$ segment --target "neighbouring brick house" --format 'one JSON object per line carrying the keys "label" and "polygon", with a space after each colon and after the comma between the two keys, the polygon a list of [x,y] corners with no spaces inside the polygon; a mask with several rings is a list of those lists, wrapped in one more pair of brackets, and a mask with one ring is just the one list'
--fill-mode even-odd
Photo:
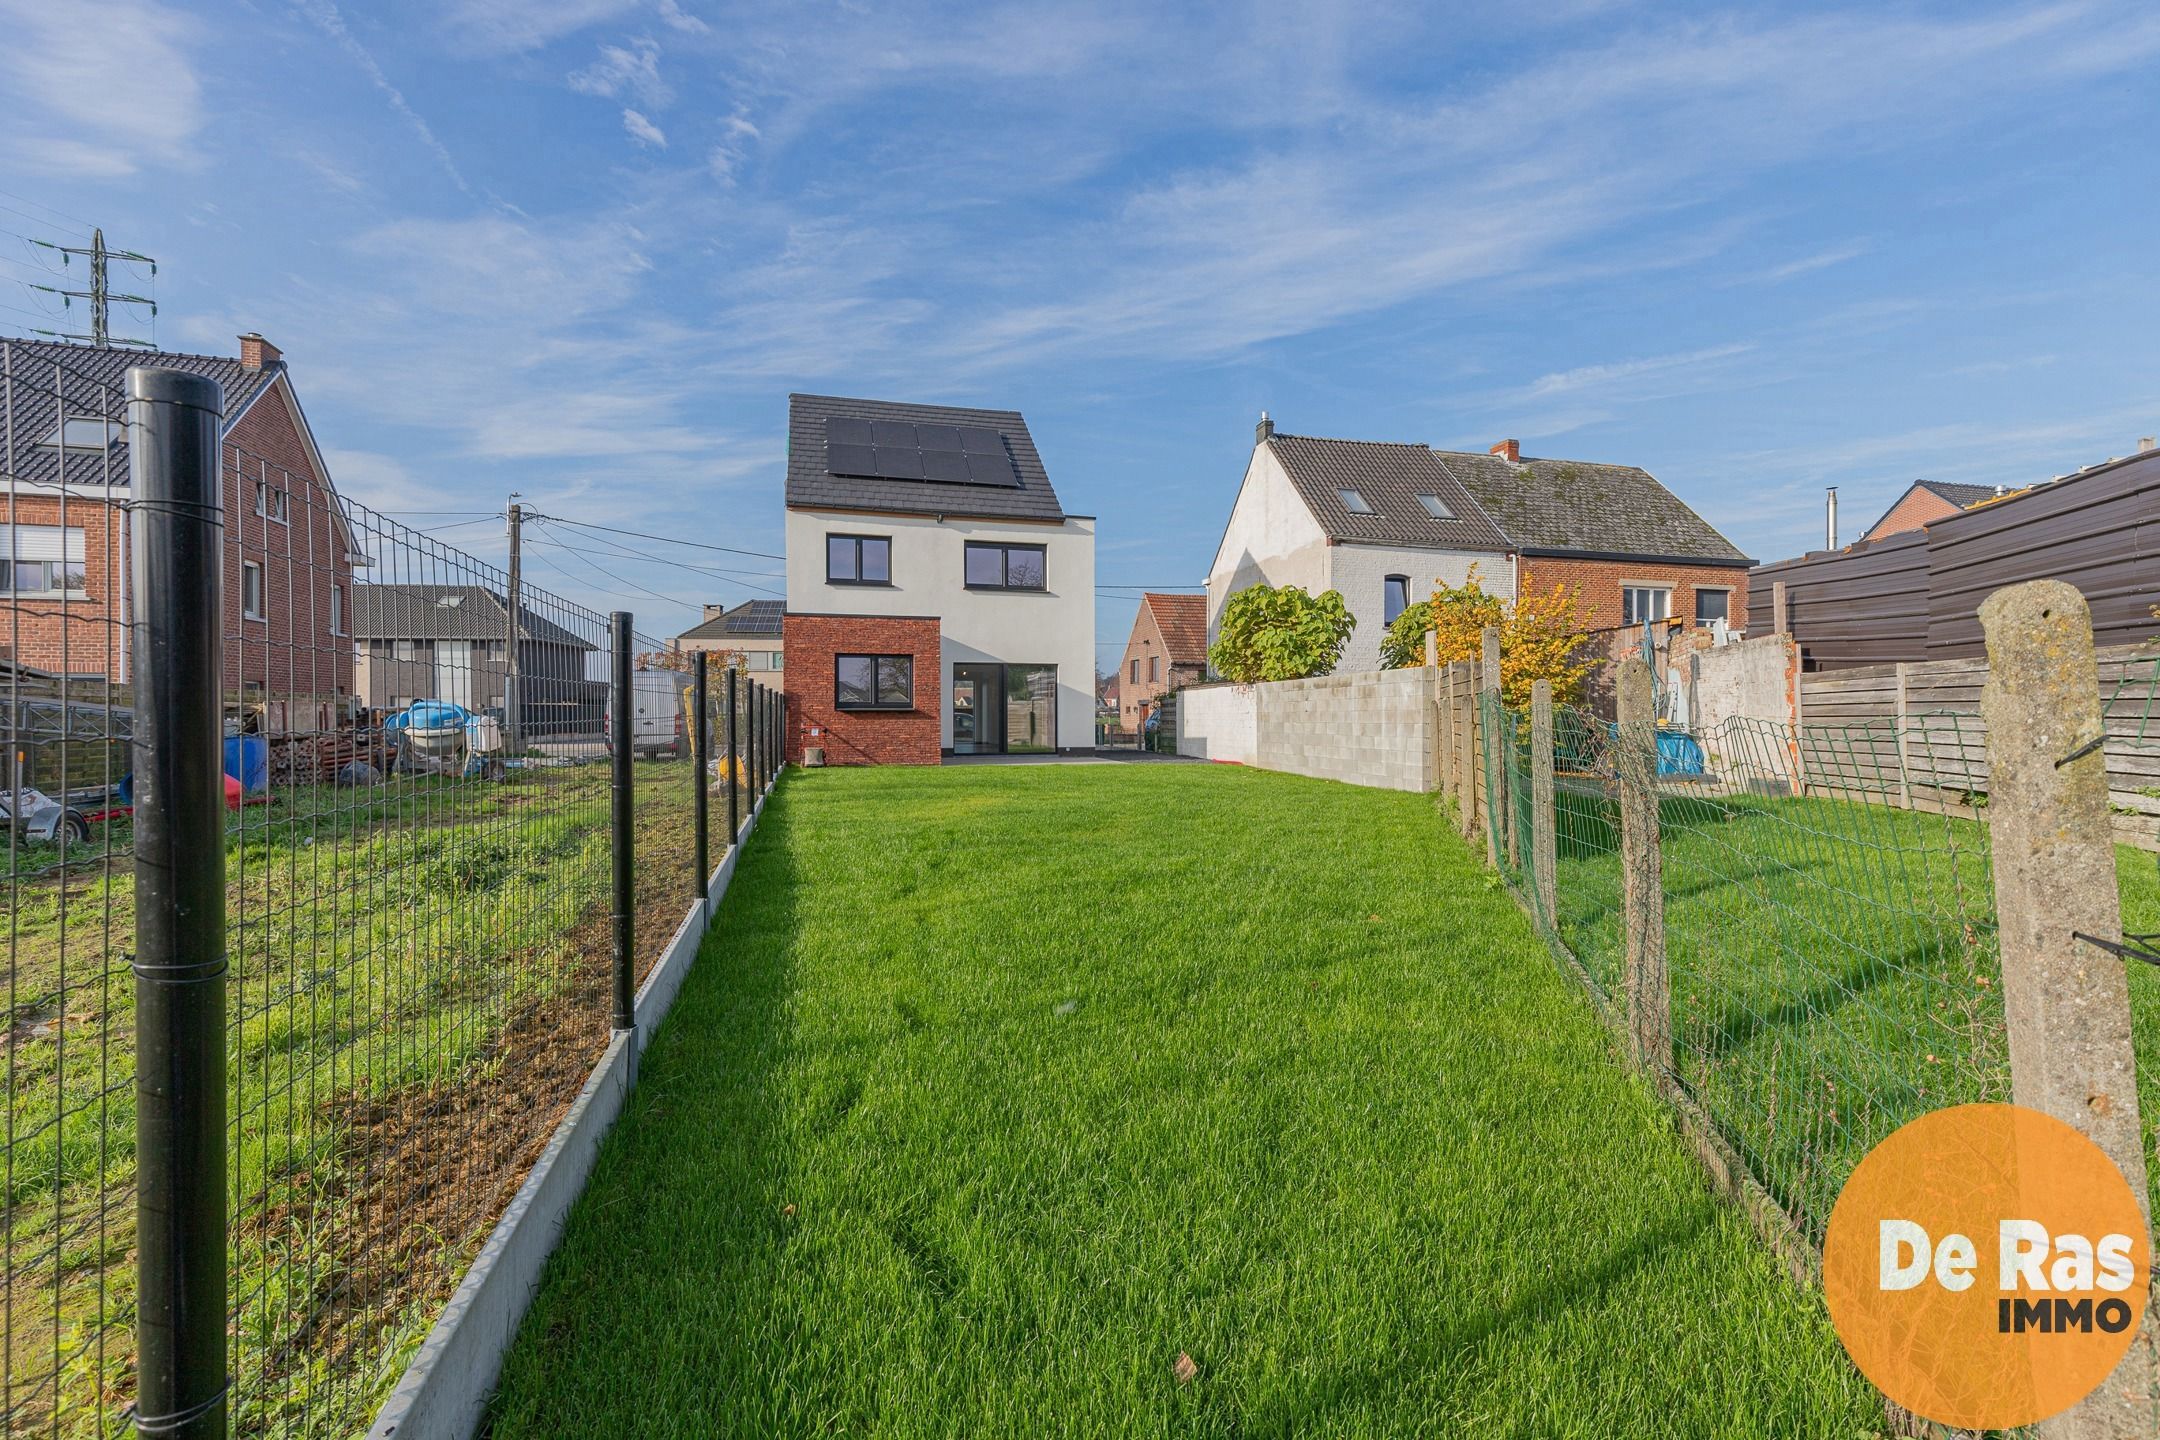
{"label": "neighbouring brick house", "polygon": [[224,519],[224,689],[231,698],[258,703],[256,722],[269,731],[328,726],[338,703],[353,693],[352,544],[343,512],[278,350],[259,335],[248,334],[235,357],[149,352],[40,341],[0,340],[0,386],[12,417],[12,446],[0,460],[0,658],[68,675],[131,679],[127,621],[131,605],[126,501],[130,497],[124,373],[133,366],[159,366],[205,376],[219,383],[225,406],[221,470]]}
{"label": "neighbouring brick house", "polygon": [[1875,540],[1891,535],[1918,529],[2003,493],[2000,486],[1916,480],[1863,536],[1862,540]]}
{"label": "neighbouring brick house", "polygon": [[1138,729],[1158,697],[1168,691],[1206,680],[1207,596],[1144,592],[1117,674],[1119,727],[1130,732]]}
{"label": "neighbouring brick house", "polygon": [[821,748],[826,764],[939,763],[942,755],[1092,750],[1095,735],[1094,520],[1064,511],[1020,413],[797,394],[791,397],[786,494],[786,610],[783,622],[789,758],[800,761],[808,747]]}
{"label": "neighbouring brick house", "polygon": [[[362,584],[355,587],[356,688],[366,706],[377,709],[401,709],[417,700],[443,700],[481,712],[502,707],[508,680],[507,649],[508,614],[504,594],[485,586],[458,584]],[[522,697],[518,719],[524,735],[542,737],[586,733],[599,727],[606,684],[587,680],[588,658],[600,647],[560,625],[529,602],[520,608],[519,674]]]}
{"label": "neighbouring brick house", "polygon": [[1724,621],[1735,630],[1745,624],[1749,558],[1645,470],[1635,466],[1521,457],[1517,441],[1507,440],[1483,455],[1438,451],[1441,462],[1465,484],[1514,546],[1514,595],[1564,584],[1577,590],[1584,626],[1593,632],[1638,627],[1646,620],[1688,629]]}

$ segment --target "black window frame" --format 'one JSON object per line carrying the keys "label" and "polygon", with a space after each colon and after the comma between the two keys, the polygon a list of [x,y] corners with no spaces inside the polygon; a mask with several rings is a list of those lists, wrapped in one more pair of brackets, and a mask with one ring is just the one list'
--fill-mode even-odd
{"label": "black window frame", "polygon": [[[1410,607],[1410,577],[1404,574],[1388,574],[1383,577],[1383,623],[1389,625]],[[1391,615],[1387,613],[1391,598],[1391,588],[1397,584],[1401,585],[1402,605]]]}
{"label": "black window frame", "polygon": [[[1693,623],[1698,626],[1706,626],[1718,619],[1723,619],[1730,625],[1732,611],[1733,587],[1717,586],[1695,586],[1693,592]],[[1709,595],[1722,596],[1725,611],[1724,615],[1705,618],[1702,612],[1703,599]]]}
{"label": "black window frame", "polygon": [[[1014,591],[1024,593],[1047,593],[1047,545],[1039,542],[969,541],[963,543],[963,589],[993,591]],[[978,583],[969,580],[967,562],[970,555],[977,550],[994,550],[1000,552],[1001,583]],[[1032,585],[1010,583],[1010,554],[1015,551],[1031,551],[1042,558],[1042,583]]]}
{"label": "black window frame", "polygon": [[[851,713],[869,711],[902,712],[914,710],[913,681],[914,656],[908,653],[840,652],[834,655],[834,709]],[[868,660],[872,666],[870,703],[856,703],[843,698],[840,676],[840,665],[849,660]],[[888,662],[904,664],[906,668],[906,698],[900,702],[881,701],[878,697],[882,687],[881,667]]]}
{"label": "black window frame", "polygon": [[[826,561],[826,583],[830,585],[887,588],[892,588],[891,536],[837,532],[829,532],[825,535]],[[853,541],[855,573],[858,578],[837,578],[832,572],[832,545],[834,541]],[[863,571],[863,548],[866,542],[880,543],[885,547],[885,579],[875,580],[859,578]]]}

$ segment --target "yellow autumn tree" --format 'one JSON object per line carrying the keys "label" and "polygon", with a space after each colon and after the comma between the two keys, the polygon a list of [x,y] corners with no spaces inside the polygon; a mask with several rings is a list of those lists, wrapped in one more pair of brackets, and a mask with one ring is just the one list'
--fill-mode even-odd
{"label": "yellow autumn tree", "polygon": [[[1577,589],[1558,583],[1545,590],[1531,589],[1510,605],[1485,590],[1474,565],[1461,586],[1437,586],[1422,615],[1408,628],[1417,630],[1415,647],[1406,643],[1389,647],[1406,664],[1423,663],[1422,633],[1429,628],[1435,635],[1438,661],[1443,664],[1459,661],[1482,662],[1484,629],[1489,625],[1499,627],[1502,701],[1511,709],[1527,709],[1535,680],[1549,680],[1555,705],[1578,702],[1584,683],[1597,662],[1582,647],[1584,628]],[[1400,620],[1413,619],[1409,611]]]}

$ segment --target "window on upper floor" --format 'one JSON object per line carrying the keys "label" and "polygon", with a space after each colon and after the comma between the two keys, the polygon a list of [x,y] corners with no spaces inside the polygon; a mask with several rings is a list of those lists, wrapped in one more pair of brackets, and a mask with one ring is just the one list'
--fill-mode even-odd
{"label": "window on upper floor", "polygon": [[259,620],[266,618],[265,608],[263,567],[256,562],[244,561],[242,567],[242,588],[241,592],[243,616],[248,619]]}
{"label": "window on upper floor", "polygon": [[890,585],[890,537],[837,534],[830,534],[826,537],[827,551],[827,581],[833,584]]}
{"label": "window on upper floor", "polygon": [[346,634],[344,614],[345,604],[345,592],[342,584],[332,584],[329,593],[329,623],[330,633],[334,636],[342,636]]}
{"label": "window on upper floor", "polygon": [[1358,490],[1351,488],[1339,488],[1337,492],[1340,501],[1349,513],[1359,515],[1368,515],[1374,513],[1370,505]]}
{"label": "window on upper floor", "polygon": [[964,583],[967,588],[1041,591],[1046,588],[1046,548],[1039,544],[1014,544],[983,542],[966,542],[964,558]]}
{"label": "window on upper floor", "polygon": [[1141,678],[1141,660],[1138,656],[1131,658],[1130,667],[1130,682],[1137,684]]}
{"label": "window on upper floor", "polygon": [[1397,574],[1384,577],[1383,623],[1391,625],[1409,606],[1409,577]]}
{"label": "window on upper floor", "polygon": [[1148,677],[1150,681],[1160,681],[1162,677],[1161,656],[1149,656],[1148,663]]}
{"label": "window on upper floor", "polygon": [[1671,591],[1669,587],[1631,585],[1622,587],[1623,624],[1631,625],[1662,622],[1669,618]]}

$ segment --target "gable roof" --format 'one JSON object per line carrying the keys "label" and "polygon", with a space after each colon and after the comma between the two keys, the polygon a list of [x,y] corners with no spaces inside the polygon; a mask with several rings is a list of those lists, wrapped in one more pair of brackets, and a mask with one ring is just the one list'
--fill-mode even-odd
{"label": "gable roof", "polygon": [[47,341],[0,339],[0,373],[13,409],[13,453],[0,454],[0,474],[19,482],[57,487],[64,476],[69,485],[125,485],[129,483],[128,447],[123,428],[100,453],[69,448],[64,452],[44,443],[54,432],[61,406],[68,417],[125,422],[126,370],[143,365],[181,370],[217,381],[224,395],[224,423],[228,429],[285,373],[282,361],[251,370],[234,358]]}
{"label": "gable roof", "polygon": [[785,608],[784,600],[749,600],[680,633],[679,640],[716,640],[734,637],[760,636],[775,637],[781,634]]}
{"label": "gable roof", "polygon": [[1526,458],[1514,465],[1497,455],[1435,451],[1437,461],[1475,493],[1480,504],[1522,553],[1626,557],[1747,566],[1755,563],[1651,475],[1639,467],[1579,461]]}
{"label": "gable roof", "polygon": [[1170,594],[1144,591],[1141,604],[1150,611],[1163,638],[1167,660],[1173,665],[1204,665],[1206,661],[1207,597],[1202,595]]}
{"label": "gable roof", "polygon": [[1862,540],[1872,536],[1915,491],[1925,491],[1958,510],[1966,509],[1983,501],[1997,498],[2004,493],[2001,488],[1993,485],[1935,481],[1920,479],[1911,483],[1862,534]]}
{"label": "gable roof", "polygon": [[[1327,536],[1332,540],[1503,553],[1514,548],[1468,489],[1460,483],[1425,445],[1319,438],[1276,433],[1264,441]],[[1346,507],[1337,491],[1347,488],[1359,492],[1374,513],[1357,515]],[[1434,517],[1417,497],[1421,494],[1435,494],[1455,518],[1444,520]]]}
{"label": "gable roof", "polygon": [[[485,586],[413,584],[357,584],[353,586],[353,637],[362,640],[444,640],[499,641],[504,639],[507,609],[503,596]],[[525,605],[520,608],[521,639],[570,646],[591,652],[599,647]]]}
{"label": "gable roof", "polygon": [[[790,397],[786,503],[790,507],[1061,522],[1065,517],[1023,417],[1018,412],[916,404],[793,393]],[[826,422],[834,418],[969,427],[995,430],[1005,446],[1019,483],[1011,486],[837,475],[829,470],[826,457]]]}

